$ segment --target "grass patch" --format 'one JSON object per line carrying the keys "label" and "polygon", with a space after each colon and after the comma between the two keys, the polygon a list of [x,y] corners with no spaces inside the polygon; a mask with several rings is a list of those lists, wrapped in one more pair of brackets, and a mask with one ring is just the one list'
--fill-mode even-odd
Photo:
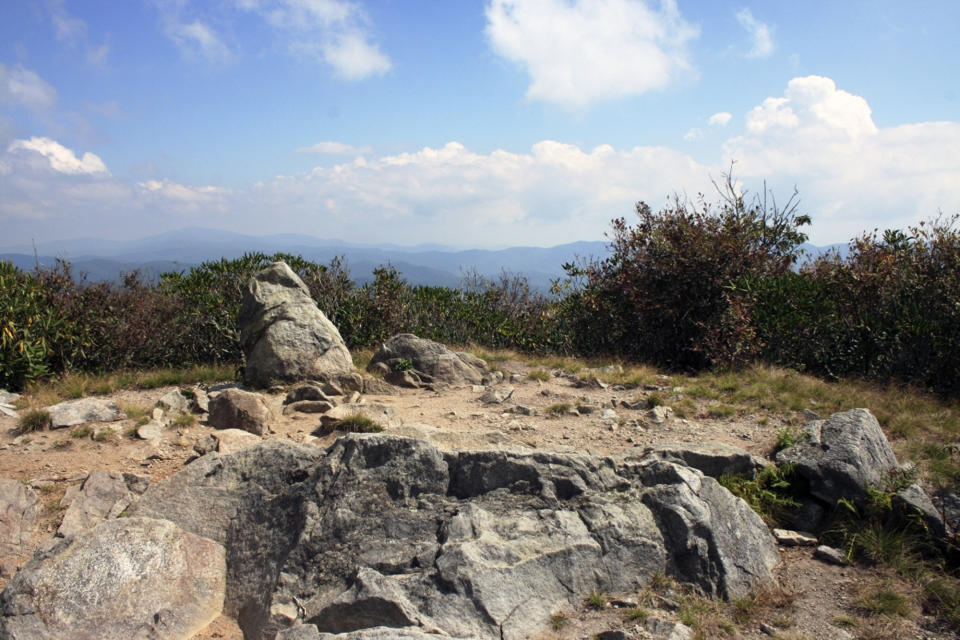
{"label": "grass patch", "polygon": [[590,608],[596,610],[601,610],[607,607],[608,601],[605,595],[599,592],[594,591],[586,598],[585,604]]}
{"label": "grass patch", "polygon": [[348,415],[337,424],[338,429],[351,432],[364,433],[378,433],[384,430],[380,424],[368,417],[360,413],[354,413]]}
{"label": "grass patch", "polygon": [[97,442],[106,442],[112,439],[115,433],[113,429],[108,428],[97,432],[96,431],[92,439]]}
{"label": "grass patch", "polygon": [[905,618],[910,617],[912,610],[912,605],[907,597],[887,586],[878,586],[870,589],[857,601],[856,606],[860,610],[873,615],[897,616]]}
{"label": "grass patch", "polygon": [[30,383],[22,396],[26,406],[47,406],[66,400],[75,399],[90,395],[107,395],[122,389],[136,388],[145,389],[203,383],[212,383],[237,379],[237,371],[233,365],[206,365],[175,369],[158,369],[142,371],[123,371],[97,375],[69,373],[56,378]]}
{"label": "grass patch", "polygon": [[647,610],[640,607],[632,607],[624,610],[623,614],[626,621],[632,621],[643,622],[647,620],[650,614]]}
{"label": "grass patch", "polygon": [[375,350],[367,348],[369,349],[356,349],[350,352],[355,368],[364,372],[372,359]]}
{"label": "grass patch", "polygon": [[546,407],[545,412],[546,413],[551,416],[560,416],[565,414],[570,411],[571,407],[570,403],[557,403]]}
{"label": "grass patch", "polygon": [[532,380],[538,380],[536,381],[546,382],[550,380],[551,376],[548,372],[541,369],[534,369],[529,372],[527,377]]}
{"label": "grass patch", "polygon": [[180,412],[172,419],[171,424],[175,427],[179,427],[181,428],[193,426],[197,421],[196,417],[192,413]]}
{"label": "grass patch", "polygon": [[89,437],[93,431],[91,427],[87,425],[82,425],[75,428],[70,431],[70,437],[76,439],[81,439]]}
{"label": "grass patch", "polygon": [[48,411],[44,409],[33,409],[27,411],[19,417],[18,423],[15,429],[15,434],[20,435],[31,432],[43,430],[49,428],[51,421],[51,417]]}
{"label": "grass patch", "polygon": [[708,407],[706,413],[710,418],[729,418],[734,416],[741,412],[742,408],[729,404],[722,403],[718,404],[714,404]]}
{"label": "grass patch", "polygon": [[551,628],[555,631],[560,631],[565,628],[568,622],[567,616],[563,613],[553,614],[550,618],[550,624]]}

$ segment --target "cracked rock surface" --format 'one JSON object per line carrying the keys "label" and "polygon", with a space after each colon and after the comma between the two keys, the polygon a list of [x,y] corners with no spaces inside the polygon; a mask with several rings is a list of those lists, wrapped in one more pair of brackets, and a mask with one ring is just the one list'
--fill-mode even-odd
{"label": "cracked rock surface", "polygon": [[[515,453],[504,451],[442,451],[426,441],[384,434],[351,434],[324,450],[276,439],[227,455],[207,453],[167,480],[152,484],[128,511],[130,515],[171,521],[184,531],[222,544],[226,555],[225,613],[237,620],[247,639],[367,638],[394,637],[526,638],[542,630],[559,607],[580,602],[590,593],[629,590],[647,583],[653,574],[665,572],[708,593],[737,598],[772,578],[777,555],[772,537],[756,515],[713,480],[694,469],[665,460],[624,456],[599,457],[575,453]],[[15,618],[18,610],[6,608],[4,616]]]}

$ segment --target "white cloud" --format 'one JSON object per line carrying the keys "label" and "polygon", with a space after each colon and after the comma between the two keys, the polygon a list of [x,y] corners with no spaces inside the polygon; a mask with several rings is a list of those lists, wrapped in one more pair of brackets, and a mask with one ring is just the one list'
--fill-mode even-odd
{"label": "white cloud", "polygon": [[797,183],[815,225],[814,230],[826,243],[846,239],[871,228],[901,228],[935,216],[939,208],[947,212],[960,211],[960,122],[926,122],[879,129],[873,121],[867,100],[837,88],[830,78],[813,76],[791,79],[782,97],[769,97],[746,115],[746,132],[725,142],[724,156],[736,160],[736,172],[743,179],[769,179],[779,184]]}
{"label": "white cloud", "polygon": [[79,159],[74,151],[49,138],[39,137],[33,137],[28,140],[14,140],[7,148],[7,152],[28,151],[44,156],[50,168],[60,173],[67,174],[109,174],[105,165],[98,156],[90,152],[85,153]]}
{"label": "white cloud", "polygon": [[703,136],[703,131],[698,128],[692,128],[687,131],[683,137],[684,140],[689,141],[693,141],[701,139]]}
{"label": "white cloud", "polygon": [[48,109],[57,102],[57,91],[34,72],[19,66],[11,69],[0,62],[0,105],[8,105],[24,107],[28,109],[36,111]]}
{"label": "white cloud", "polygon": [[224,188],[215,186],[201,186],[197,187],[180,184],[167,180],[149,180],[138,183],[141,195],[149,199],[163,199],[168,206],[175,206],[184,211],[194,212],[199,211],[223,210],[230,191]]}
{"label": "white cloud", "polygon": [[486,32],[491,48],[499,55],[524,67],[532,80],[526,95],[529,99],[553,102],[572,107],[583,107],[595,101],[640,94],[667,86],[692,68],[687,58],[686,43],[698,35],[698,29],[685,21],[677,8],[675,0],[663,0],[659,10],[653,10],[642,0],[491,0],[486,8]]}
{"label": "white cloud", "polygon": [[376,46],[369,43],[361,33],[345,33],[332,38],[323,45],[324,59],[335,71],[341,77],[348,80],[359,80],[372,75],[381,75],[391,68],[391,61]]}
{"label": "white cloud", "polygon": [[211,62],[221,63],[229,61],[233,56],[230,50],[221,40],[217,33],[205,23],[196,20],[189,23],[172,23],[166,28],[166,33],[177,46],[185,57],[192,58],[199,57]]}
{"label": "white cloud", "polygon": [[269,24],[280,31],[290,53],[297,57],[314,59],[329,65],[338,76],[348,80],[359,80],[375,75],[382,75],[392,68],[391,58],[382,52],[370,33],[368,16],[358,3],[344,0],[234,0],[234,5],[241,10],[256,12]]}
{"label": "white cloud", "polygon": [[766,24],[755,19],[749,8],[744,8],[737,12],[736,17],[741,26],[748,32],[751,42],[751,50],[745,55],[755,58],[764,58],[770,56],[774,50],[774,46],[771,28]]}
{"label": "white cloud", "polygon": [[295,151],[301,153],[312,153],[336,155],[362,155],[369,154],[373,149],[368,146],[359,147],[343,143],[331,141],[324,141],[308,146],[296,148]]}
{"label": "white cloud", "polygon": [[708,120],[708,125],[713,126],[718,126],[723,127],[727,126],[732,119],[732,114],[728,112],[718,112],[711,115]]}
{"label": "white cloud", "polygon": [[57,39],[64,42],[73,43],[85,37],[87,26],[83,20],[72,16],[66,11],[63,0],[47,0],[46,4],[55,30],[55,35]]}
{"label": "white cloud", "polygon": [[106,43],[97,47],[92,47],[87,50],[86,58],[88,63],[94,66],[102,66],[105,64],[110,52],[110,46]]}

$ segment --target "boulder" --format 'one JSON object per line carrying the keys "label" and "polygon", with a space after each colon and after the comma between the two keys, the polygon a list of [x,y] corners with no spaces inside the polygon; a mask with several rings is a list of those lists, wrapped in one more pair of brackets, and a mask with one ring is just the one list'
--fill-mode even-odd
{"label": "boulder", "polygon": [[36,493],[29,487],[15,480],[6,478],[0,478],[0,557],[11,555],[19,555],[28,551],[33,528],[37,513],[36,507],[38,499]]}
{"label": "boulder", "polygon": [[375,353],[368,366],[368,370],[375,371],[381,363],[390,371],[396,371],[398,366],[410,366],[419,379],[428,383],[438,382],[454,386],[476,384],[481,384],[488,367],[484,361],[469,354],[453,352],[442,344],[410,334],[399,334],[388,339]]}
{"label": "boulder", "polygon": [[809,482],[810,494],[832,506],[841,498],[852,499],[857,505],[863,505],[868,487],[882,487],[888,474],[900,469],[897,460],[875,417],[866,409],[854,409],[832,415],[826,420],[809,421],[803,428],[803,441],[779,451],[775,457],[778,464],[793,463],[798,474]]}
{"label": "boulder", "polygon": [[191,411],[191,403],[189,399],[181,393],[180,389],[174,389],[163,395],[157,402],[158,406],[170,412],[186,413]]}
{"label": "boulder", "polygon": [[643,466],[641,474],[644,484],[650,486],[642,495],[642,502],[650,508],[659,525],[669,555],[668,572],[683,581],[697,585],[708,594],[732,599],[746,596],[760,584],[772,581],[772,570],[780,560],[775,541],[759,516],[741,499],[735,497],[715,480],[694,469],[663,461],[657,461]]}
{"label": "boulder", "polygon": [[920,521],[929,533],[935,538],[942,540],[947,538],[947,530],[945,521],[928,495],[919,485],[914,484],[897,492],[892,498],[892,507],[902,517],[908,519],[919,517]]}
{"label": "boulder", "polygon": [[261,394],[235,389],[227,389],[210,399],[209,406],[208,424],[217,429],[224,429],[237,428],[261,436],[269,432],[269,425],[273,420],[272,412]]}
{"label": "boulder", "polygon": [[63,541],[35,557],[13,579],[0,596],[0,638],[7,640],[73,640],[188,639],[218,616],[223,606],[226,580],[225,552],[222,546],[210,540],[185,532],[170,521],[141,518],[123,518],[102,522],[85,535]]}
{"label": "boulder", "polygon": [[252,278],[245,293],[238,319],[241,347],[246,358],[245,381],[253,387],[268,387],[272,384],[310,379],[328,380],[353,371],[352,357],[335,325],[320,311],[302,280],[283,262],[275,262]]}
{"label": "boulder", "polygon": [[288,415],[294,413],[312,413],[323,414],[333,409],[335,405],[328,401],[303,400],[285,405],[283,409],[283,415]]}
{"label": "boulder", "polygon": [[116,518],[124,512],[133,500],[147,489],[151,481],[149,477],[126,473],[94,470],[87,476],[79,492],[73,497],[56,534],[62,537],[72,537],[83,533],[102,521],[108,519]]}
{"label": "boulder", "polygon": [[290,391],[289,391],[284,400],[283,404],[286,405],[304,401],[321,401],[328,402],[332,405],[336,405],[336,401],[325,392],[321,386],[309,383],[299,385]]}
{"label": "boulder", "polygon": [[395,387],[384,380],[377,378],[364,378],[362,393],[369,395],[377,395],[394,396],[399,394],[398,390],[394,388]]}
{"label": "boulder", "polygon": [[126,416],[114,402],[92,397],[62,402],[46,408],[51,418],[51,428],[55,429],[78,425],[89,422],[111,422],[126,419]]}

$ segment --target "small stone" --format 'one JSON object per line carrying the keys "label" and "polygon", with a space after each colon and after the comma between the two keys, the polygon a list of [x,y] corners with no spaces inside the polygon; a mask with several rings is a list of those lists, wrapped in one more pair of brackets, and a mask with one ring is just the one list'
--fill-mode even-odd
{"label": "small stone", "polygon": [[137,428],[137,436],[143,440],[154,441],[158,441],[162,436],[164,425],[155,419]]}
{"label": "small stone", "polygon": [[157,402],[157,405],[171,412],[177,412],[184,413],[190,411],[190,403],[186,397],[181,393],[179,389],[175,389],[163,395]]}
{"label": "small stone", "polygon": [[647,416],[653,423],[660,424],[667,422],[673,416],[673,411],[669,406],[660,405],[650,409],[647,414]]}
{"label": "small stone", "polygon": [[817,544],[818,538],[813,534],[805,532],[774,528],[772,532],[775,538],[780,545],[785,547],[802,546],[813,546]]}
{"label": "small stone", "polygon": [[514,388],[510,386],[505,386],[501,387],[496,387],[492,388],[479,399],[486,404],[501,404],[512,396],[514,392]]}
{"label": "small stone", "polygon": [[765,634],[774,638],[778,633],[776,628],[766,623],[760,623],[760,630]]}
{"label": "small stone", "polygon": [[153,421],[160,421],[162,418],[164,413],[162,408],[156,406],[152,411],[151,416]]}
{"label": "small stone", "polygon": [[302,400],[284,406],[282,413],[286,415],[297,412],[302,413],[324,413],[332,409],[334,406],[331,402],[316,400]]}
{"label": "small stone", "polygon": [[617,421],[618,417],[617,413],[612,409],[605,409],[601,414],[600,418],[602,422]]}
{"label": "small stone", "polygon": [[846,566],[849,564],[844,554],[841,550],[831,547],[825,545],[817,546],[813,557],[829,564],[833,564],[839,566]]}

